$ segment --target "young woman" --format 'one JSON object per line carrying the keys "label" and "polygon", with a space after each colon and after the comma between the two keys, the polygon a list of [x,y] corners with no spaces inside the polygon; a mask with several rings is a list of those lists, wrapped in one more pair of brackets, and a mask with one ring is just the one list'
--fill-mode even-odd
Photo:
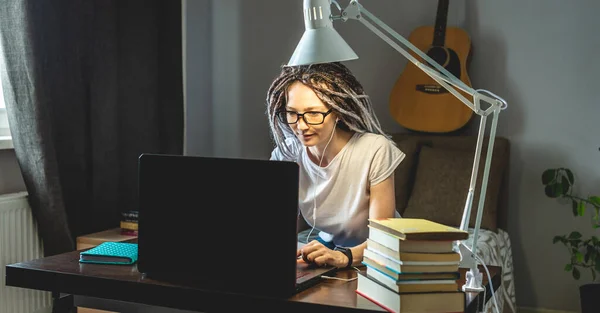
{"label": "young woman", "polygon": [[307,231],[299,233],[299,241],[308,243],[297,251],[305,261],[342,268],[360,264],[368,235],[368,218],[399,217],[395,207],[394,172],[405,155],[383,131],[375,114],[369,97],[365,94],[362,86],[348,68],[340,63],[325,63],[306,66],[283,66],[279,75],[272,83],[267,94],[267,110],[272,138],[276,145],[271,155],[271,160],[296,161],[300,168],[299,211],[311,228]]}

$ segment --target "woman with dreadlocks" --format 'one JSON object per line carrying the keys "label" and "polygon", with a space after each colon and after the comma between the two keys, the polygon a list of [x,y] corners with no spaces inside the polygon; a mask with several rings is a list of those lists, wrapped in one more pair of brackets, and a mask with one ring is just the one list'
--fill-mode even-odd
{"label": "woman with dreadlocks", "polygon": [[[298,241],[308,243],[297,251],[307,262],[344,268],[361,263],[368,233],[368,218],[400,217],[395,208],[394,171],[405,155],[383,131],[375,114],[369,97],[365,94],[362,86],[347,67],[339,62],[300,66],[283,66],[279,75],[272,83],[267,93],[267,111],[271,135],[276,145],[271,155],[271,160],[296,161],[300,169],[299,211],[311,228],[299,234]],[[304,223],[299,217],[299,225]]]}

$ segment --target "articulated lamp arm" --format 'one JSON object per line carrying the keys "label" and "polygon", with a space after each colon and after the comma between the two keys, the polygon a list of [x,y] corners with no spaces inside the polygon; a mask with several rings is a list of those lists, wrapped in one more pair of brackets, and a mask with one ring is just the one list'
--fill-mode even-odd
{"label": "articulated lamp arm", "polygon": [[[487,115],[493,115],[484,167],[482,183],[473,235],[473,242],[472,247],[468,247],[463,243],[459,244],[462,257],[461,266],[471,268],[467,278],[467,282],[463,287],[464,291],[483,291],[481,275],[477,266],[477,244],[488,182],[498,118],[500,111],[507,107],[506,101],[488,91],[482,90],[476,90],[468,86],[439,64],[368,11],[356,0],[351,0],[348,6],[342,10],[336,0],[331,0],[342,13],[338,16],[333,16],[333,20],[341,20],[345,22],[349,19],[358,20],[369,29],[423,71],[467,106],[476,114],[480,116],[480,122],[475,154],[468,192],[461,222],[460,229],[467,231],[469,226],[473,198],[475,191],[486,125]],[[425,61],[426,63],[420,61],[386,34],[391,36]],[[466,98],[460,91],[472,96],[472,101]],[[481,100],[489,104],[487,108],[482,108]],[[491,94],[495,97],[484,95],[482,91]],[[433,68],[427,64],[433,65]]]}

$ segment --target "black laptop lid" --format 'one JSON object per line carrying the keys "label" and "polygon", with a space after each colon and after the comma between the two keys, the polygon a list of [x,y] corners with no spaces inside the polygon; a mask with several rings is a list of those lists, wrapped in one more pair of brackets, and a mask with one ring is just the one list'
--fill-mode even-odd
{"label": "black laptop lid", "polygon": [[298,165],[293,162],[172,155],[142,154],[139,159],[139,209],[138,270],[147,276],[191,285],[198,288],[247,294],[286,297],[294,293],[296,277],[296,224],[298,200]]}

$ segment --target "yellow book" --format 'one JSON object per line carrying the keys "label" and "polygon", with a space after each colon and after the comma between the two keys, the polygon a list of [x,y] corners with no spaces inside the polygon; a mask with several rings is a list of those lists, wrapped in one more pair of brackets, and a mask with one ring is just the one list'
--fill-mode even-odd
{"label": "yellow book", "polygon": [[385,218],[381,219],[369,219],[369,226],[382,230],[398,237],[403,240],[463,240],[468,238],[468,232],[461,230],[457,228],[445,225],[424,219],[412,218]]}
{"label": "yellow book", "polygon": [[131,230],[136,231],[138,230],[138,224],[137,222],[133,222],[121,221],[120,224],[120,228],[123,229]]}

